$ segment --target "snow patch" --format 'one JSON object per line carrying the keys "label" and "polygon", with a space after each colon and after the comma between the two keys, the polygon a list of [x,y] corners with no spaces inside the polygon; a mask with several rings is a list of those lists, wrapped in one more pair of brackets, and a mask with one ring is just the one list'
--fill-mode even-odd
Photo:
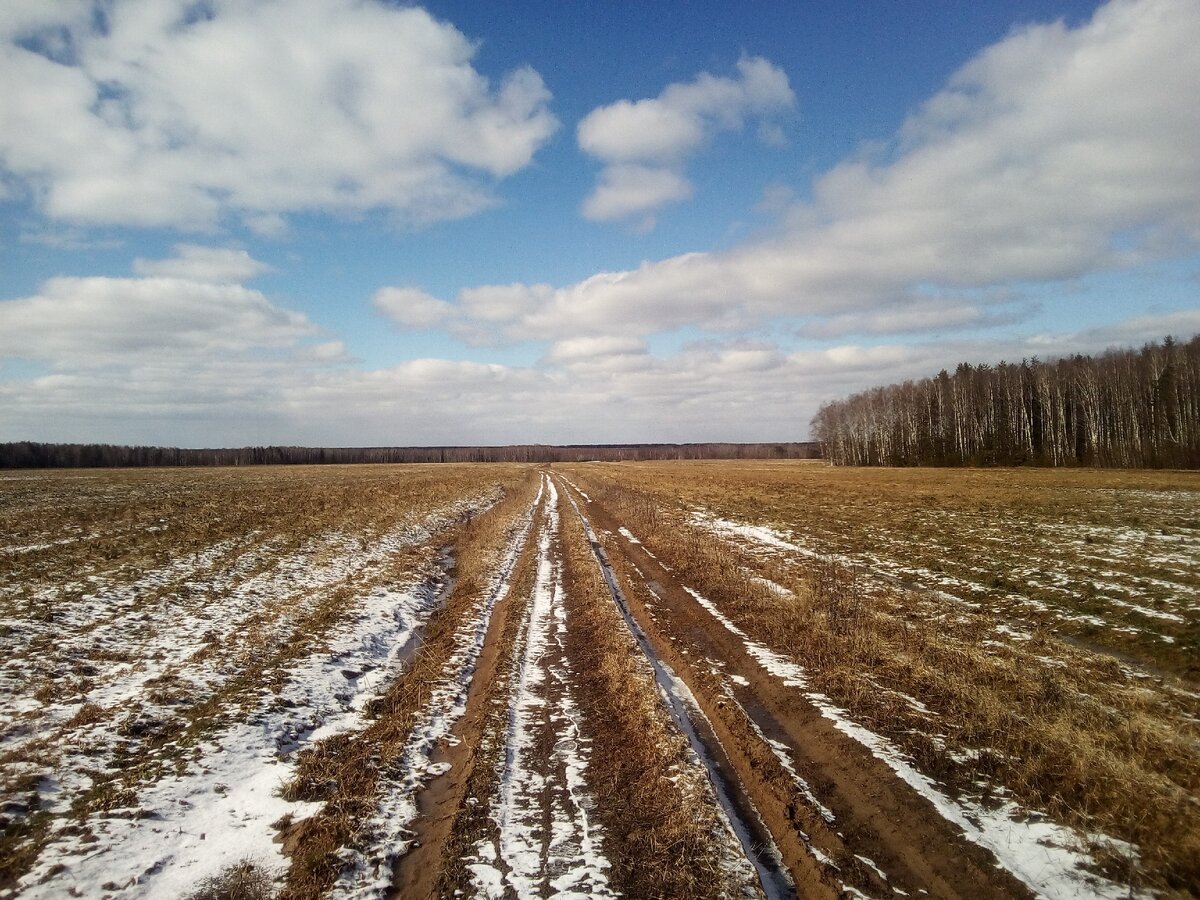
{"label": "snow patch", "polygon": [[365,848],[344,851],[347,866],[329,894],[334,897],[372,898],[386,896],[392,888],[392,864],[411,846],[412,836],[409,827],[418,814],[416,799],[418,793],[442,768],[432,759],[439,744],[452,738],[452,730],[464,713],[472,679],[494,607],[510,592],[512,574],[532,526],[533,515],[544,494],[540,487],[536,498],[514,527],[501,563],[484,598],[456,633],[456,649],[443,668],[440,680],[432,687],[429,699],[396,764],[380,776],[385,786],[374,815],[364,824]]}

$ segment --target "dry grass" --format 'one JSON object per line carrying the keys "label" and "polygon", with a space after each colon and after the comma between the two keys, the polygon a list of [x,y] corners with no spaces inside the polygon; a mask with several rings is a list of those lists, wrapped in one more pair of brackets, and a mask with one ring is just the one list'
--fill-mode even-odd
{"label": "dry grass", "polygon": [[[985,801],[1010,798],[1087,832],[1098,830],[1141,847],[1140,861],[1112,852],[1098,854],[1113,877],[1168,891],[1200,890],[1200,757],[1196,699],[1105,655],[1074,647],[1039,627],[1025,640],[998,641],[997,625],[1010,625],[1006,608],[974,608],[827,560],[757,552],[755,547],[727,543],[689,521],[695,505],[746,521],[779,523],[807,504],[834,504],[830,497],[804,495],[810,481],[831,470],[842,487],[852,483],[844,471],[799,466],[794,476],[777,467],[659,466],[581,467],[572,472],[589,494],[613,511],[688,584],[705,594],[756,639],[797,659],[807,668],[812,684],[865,724],[902,746],[927,773]],[[969,470],[959,491],[986,508],[998,503],[1004,487]],[[1061,473],[1070,491],[1088,477],[1145,487],[1143,480],[1125,473]],[[868,488],[861,487],[857,541],[873,540],[878,516],[866,516]],[[875,509],[894,505],[875,472],[867,473]],[[764,576],[793,591],[789,598],[761,583]],[[929,487],[918,472],[907,492]],[[1017,486],[1007,502],[1016,502],[1024,488]],[[1149,472],[1150,482],[1171,476]]]}
{"label": "dry grass", "polygon": [[187,896],[187,900],[270,900],[274,895],[274,881],[267,872],[251,861],[243,860],[201,883],[195,892]]}
{"label": "dry grass", "polygon": [[[516,466],[345,467],[24,473],[0,481],[0,519],[10,539],[0,551],[0,617],[11,652],[0,688],[24,705],[0,710],[0,731],[9,747],[0,755],[0,801],[15,797],[31,767],[58,778],[64,770],[89,777],[91,787],[67,798],[73,820],[116,809],[138,816],[138,792],[165,774],[185,770],[200,742],[261,704],[265,691],[281,687],[296,661],[319,651],[355,603],[376,587],[410,583],[431,569],[441,538],[390,547],[386,542],[455,503],[517,485],[524,473]],[[3,818],[4,880],[9,882],[29,868],[49,834],[35,796],[29,812]],[[141,685],[112,698],[113,685]]]}
{"label": "dry grass", "polygon": [[1200,481],[1200,472],[1115,470],[831,468],[815,462],[688,462],[583,466],[572,470],[612,477],[670,509],[699,506],[718,516],[781,528],[810,550],[847,558],[856,565],[902,585],[940,589],[1005,613],[1007,618],[1052,631],[1200,682]]}

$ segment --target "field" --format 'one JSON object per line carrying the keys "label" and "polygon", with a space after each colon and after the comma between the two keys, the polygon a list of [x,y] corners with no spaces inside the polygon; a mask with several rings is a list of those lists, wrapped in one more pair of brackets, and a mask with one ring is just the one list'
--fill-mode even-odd
{"label": "field", "polygon": [[1107,897],[1196,895],[1200,876],[1200,476],[1175,472],[844,469],[799,461],[610,464],[346,466],[8,473],[0,478],[0,897],[768,896]]}

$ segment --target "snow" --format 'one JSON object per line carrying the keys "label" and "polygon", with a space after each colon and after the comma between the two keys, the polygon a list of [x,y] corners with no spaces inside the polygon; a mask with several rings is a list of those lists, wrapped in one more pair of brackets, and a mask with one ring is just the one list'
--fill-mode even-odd
{"label": "snow", "polygon": [[558,477],[560,478],[580,495],[586,502],[591,503],[592,501],[589,495],[585,492],[574,482],[559,472]]}
{"label": "snow", "polygon": [[859,854],[854,854],[855,858],[870,869],[880,878],[885,882],[889,880],[887,875],[874,861],[867,857]]}
{"label": "snow", "polygon": [[[1101,598],[1112,606],[1115,618],[1128,613],[1184,626],[1200,605],[1194,602],[1200,539],[1191,534],[1164,534],[1154,529],[1095,527],[1002,519],[954,525],[968,543],[942,547],[927,536],[921,541],[925,554],[942,561],[957,559],[957,552],[972,545],[1009,560],[1003,571],[1020,583],[1022,591],[1002,594],[1003,601],[1064,622],[1139,634],[1141,630],[1112,619],[1074,612],[1080,579],[1087,579]],[[905,585],[915,583],[934,596],[975,609],[982,608],[974,596],[999,597],[991,582],[998,570],[994,565],[981,567],[957,560],[958,575],[907,562],[913,551],[910,536],[876,528],[869,531],[874,552],[837,553],[821,551],[774,527],[736,522],[695,507],[690,522],[729,542],[740,544],[757,555],[778,554],[827,560],[885,579],[896,580]],[[1179,491],[1171,507],[1147,511],[1146,519],[1153,521],[1183,511],[1188,493]],[[1064,543],[1077,549],[1076,568],[1062,572]],[[1013,528],[1028,534],[1028,542],[1020,545],[1020,557],[1014,556]],[[1052,605],[1030,593],[1051,597]],[[1153,575],[1140,570],[1153,568]]]}
{"label": "snow", "polygon": [[1178,623],[1184,623],[1188,621],[1184,616],[1177,614],[1154,609],[1134,603],[1110,597],[1105,599],[1108,603],[1131,610],[1143,616]]}
{"label": "snow", "polygon": [[[587,751],[579,729],[582,713],[574,699],[565,662],[563,639],[567,628],[563,599],[561,564],[552,551],[559,533],[558,495],[554,483],[547,478],[548,500],[538,550],[537,575],[520,649],[521,659],[511,698],[506,752],[494,814],[499,832],[498,858],[503,863],[501,879],[519,896],[537,896],[548,888],[556,897],[577,898],[613,896],[605,870],[611,867],[602,850],[603,834],[598,824],[590,821],[588,811],[594,804],[586,787]],[[555,734],[549,780],[534,767],[535,748],[544,734],[547,708],[553,699],[548,718]],[[481,894],[496,883],[496,874],[478,861],[471,870],[478,875]],[[543,801],[548,798],[551,820],[545,822]],[[556,782],[561,769],[564,782]],[[547,676],[557,684],[548,685]]]}
{"label": "snow", "polygon": [[[368,541],[331,531],[282,556],[270,542],[227,541],[149,569],[128,585],[111,585],[92,577],[92,590],[62,604],[52,654],[8,658],[1,678],[28,686],[33,671],[88,666],[94,674],[83,698],[96,709],[121,711],[85,725],[69,722],[82,705],[24,702],[6,708],[4,750],[20,749],[31,739],[47,742],[34,764],[4,764],[5,779],[40,774],[41,807],[53,814],[47,846],[14,890],[18,896],[184,896],[203,880],[247,858],[278,877],[286,865],[272,825],[286,814],[297,820],[313,813],[317,805],[283,801],[277,790],[293,777],[299,752],[325,738],[365,727],[364,709],[403,670],[405,649],[441,598],[449,556],[400,583],[386,583],[387,567],[396,555],[496,500],[494,496],[459,501]],[[327,591],[350,589],[339,623],[324,635],[306,635],[312,649],[291,661],[277,691],[252,683],[223,701],[221,719],[185,748],[175,741],[152,751],[120,728],[137,718],[154,724],[161,733],[183,732],[190,720],[180,714],[210,698],[245,671],[253,653],[239,638],[252,629],[258,645],[273,648],[292,636],[304,613]],[[141,781],[125,781],[127,807],[93,812],[78,823],[63,815],[97,777],[120,775],[128,757],[146,769]],[[184,698],[182,707],[154,693],[164,685]],[[34,633],[43,623],[21,619],[16,627]],[[132,662],[110,662],[115,652]]]}
{"label": "snow", "polygon": [[794,592],[772,580],[762,576],[751,574],[751,580],[755,583],[767,588],[770,591],[780,597],[787,599],[791,599],[795,597]]}
{"label": "snow", "polygon": [[362,830],[366,846],[344,852],[347,866],[329,894],[333,897],[373,898],[388,896],[392,885],[392,864],[409,849],[412,839],[409,827],[418,815],[417,794],[433,777],[446,771],[443,764],[432,759],[439,745],[453,739],[452,730],[465,712],[469,690],[494,607],[510,593],[512,574],[532,527],[533,515],[544,494],[540,488],[536,498],[514,527],[500,565],[480,603],[456,633],[456,649],[443,668],[439,681],[432,686],[429,699],[395,766],[380,775],[385,783],[375,811]]}
{"label": "snow", "polygon": [[[987,808],[963,799],[955,800],[944,794],[932,779],[917,770],[893,744],[850,720],[846,713],[826,700],[822,702],[814,701],[825,717],[831,719],[839,730],[869,749],[875,757],[886,763],[901,779],[932,804],[942,817],[959,827],[967,839],[991,851],[1001,865],[1041,897],[1051,900],[1072,900],[1082,895],[1115,900],[1129,897],[1129,887],[1087,873],[1084,868],[1091,860],[1076,848],[1076,835],[1070,830],[1033,814],[1022,813],[1015,803],[1008,802],[996,808]],[[1111,838],[1093,834],[1092,839],[1116,844]]]}
{"label": "snow", "polygon": [[[246,858],[278,875],[286,865],[271,825],[286,814],[298,820],[318,810],[321,804],[289,803],[278,796],[278,788],[293,777],[298,751],[326,737],[364,727],[363,707],[401,671],[400,651],[432,610],[438,594],[430,585],[416,583],[401,591],[378,588],[363,600],[355,616],[330,638],[328,649],[314,653],[297,665],[278,696],[264,696],[253,714],[200,746],[199,762],[182,775],[167,776],[139,793],[137,810],[148,812],[147,817],[94,815],[86,823],[97,840],[86,842],[67,836],[50,845],[22,882],[22,897],[60,897],[66,883],[71,883],[77,896],[99,896],[119,890],[127,897],[184,896],[199,882]],[[64,867],[52,880],[38,884],[57,867]]]}
{"label": "snow", "polygon": [[[841,732],[863,745],[936,808],[944,818],[961,828],[967,839],[991,851],[1002,866],[1047,900],[1067,900],[1083,894],[1114,900],[1128,896],[1128,888],[1087,873],[1081,868],[1089,863],[1088,857],[1074,848],[1078,844],[1074,832],[1034,814],[1024,814],[1011,802],[993,809],[962,799],[953,799],[944,794],[932,779],[917,770],[893,743],[857,724],[825,695],[808,689],[806,673],[798,664],[752,640],[705,597],[690,588],[684,589],[730,632],[742,638],[748,652],[761,667],[788,686],[804,690],[804,696]],[[1095,834],[1091,839],[1114,844],[1113,839]]]}

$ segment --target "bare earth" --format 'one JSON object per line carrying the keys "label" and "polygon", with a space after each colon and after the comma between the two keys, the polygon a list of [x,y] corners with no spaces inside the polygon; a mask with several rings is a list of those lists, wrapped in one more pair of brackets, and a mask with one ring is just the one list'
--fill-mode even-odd
{"label": "bare earth", "polygon": [[1200,667],[1200,478],[1186,473],[836,470],[805,463],[381,466],[0,475],[0,897],[491,897],[1188,896],[1200,891]]}

